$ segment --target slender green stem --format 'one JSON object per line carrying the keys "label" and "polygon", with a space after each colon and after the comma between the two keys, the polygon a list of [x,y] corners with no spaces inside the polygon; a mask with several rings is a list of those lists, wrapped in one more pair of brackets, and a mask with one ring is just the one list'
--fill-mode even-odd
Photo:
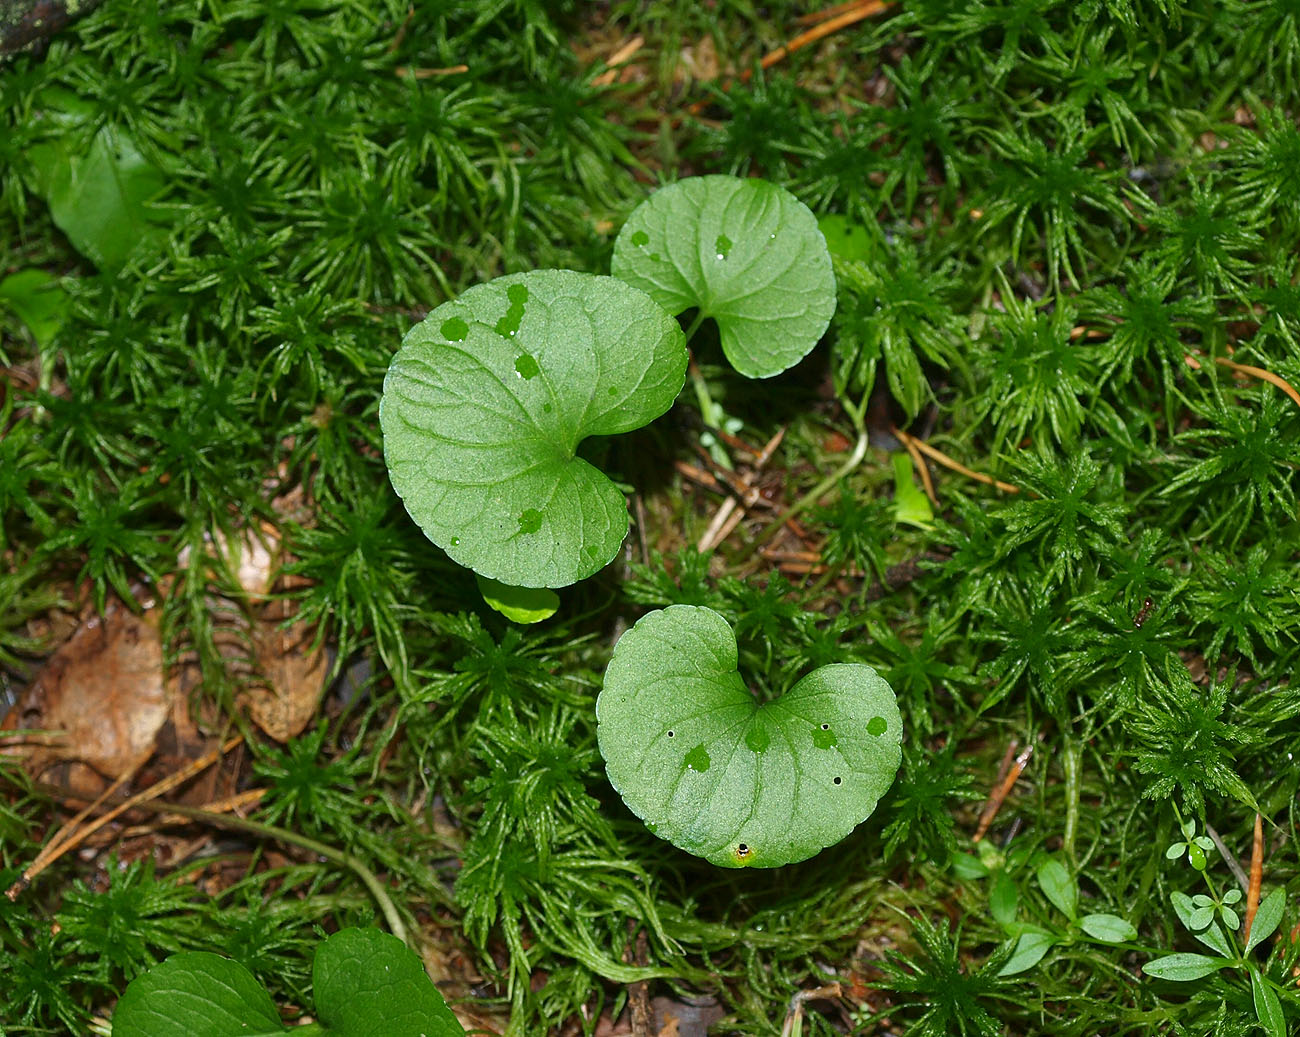
{"label": "slender green stem", "polygon": [[1063,755],[1063,765],[1065,781],[1066,803],[1063,838],[1063,846],[1067,857],[1077,872],[1076,840],[1079,819],[1080,793],[1081,748],[1077,740],[1067,737]]}
{"label": "slender green stem", "polygon": [[801,497],[768,525],[747,547],[742,550],[736,560],[738,563],[747,560],[761,547],[778,534],[787,522],[817,502],[821,497],[858,466],[865,457],[868,444],[868,434],[864,429],[859,435],[849,458],[838,468]]}
{"label": "slender green stem", "polygon": [[705,314],[701,311],[697,311],[695,317],[685,331],[685,339],[688,346],[705,318]]}
{"label": "slender green stem", "polygon": [[357,858],[345,852],[287,829],[227,814],[222,814],[180,804],[145,802],[137,805],[152,812],[176,814],[205,822],[214,826],[240,831],[298,846],[347,867],[353,871],[373,896],[385,918],[391,933],[404,942],[408,942],[405,927],[393,902],[377,876]]}

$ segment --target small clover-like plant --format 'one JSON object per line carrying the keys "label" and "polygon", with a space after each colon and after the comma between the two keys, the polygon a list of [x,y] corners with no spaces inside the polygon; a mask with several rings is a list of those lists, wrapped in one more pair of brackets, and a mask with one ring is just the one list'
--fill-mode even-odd
{"label": "small clover-like plant", "polygon": [[693,308],[716,321],[724,354],[735,369],[749,378],[767,378],[786,370],[809,353],[826,330],[836,306],[836,284],[827,244],[811,211],[786,190],[767,181],[726,176],[706,176],[685,179],[661,188],[634,210],[617,237],[610,269],[615,276],[641,289],[672,314]]}
{"label": "small clover-like plant", "polygon": [[1278,928],[1282,921],[1286,903],[1286,889],[1277,888],[1261,901],[1252,921],[1239,940],[1236,933],[1242,921],[1235,907],[1242,900],[1240,891],[1232,888],[1220,894],[1207,870],[1207,852],[1214,844],[1205,836],[1197,836],[1195,822],[1188,821],[1181,824],[1183,839],[1171,845],[1166,852],[1167,859],[1176,860],[1186,854],[1189,866],[1201,875],[1210,893],[1191,895],[1176,890],[1170,894],[1170,902],[1181,924],[1195,939],[1215,953],[1176,952],[1158,957],[1144,964],[1141,971],[1152,978],[1181,982],[1195,982],[1222,970],[1244,970],[1250,981],[1251,995],[1258,1022],[1268,1037],[1286,1037],[1288,1026],[1279,992],[1285,987],[1269,974],[1267,964],[1261,967],[1255,952]]}
{"label": "small clover-like plant", "polygon": [[465,1031],[425,972],[419,958],[396,937],[373,928],[351,928],[332,935],[318,947],[313,963],[313,996],[318,1021],[304,1026],[286,1027],[265,988],[240,963],[210,952],[176,953],[133,980],[117,1003],[112,1026],[113,1037],[230,1037],[234,1034],[261,1035],[292,1033],[296,1035],[333,1034],[343,1037],[464,1037]]}
{"label": "small clover-like plant", "polygon": [[774,867],[802,860],[843,839],[870,814],[893,781],[901,761],[902,723],[894,692],[872,667],[862,664],[830,664],[807,674],[782,696],[763,703],[750,692],[737,670],[738,652],[734,631],[722,616],[705,606],[673,605],[642,617],[616,644],[597,703],[598,740],[611,784],[651,831],[684,850],[724,867]]}
{"label": "small clover-like plant", "polygon": [[592,575],[615,557],[630,524],[624,496],[611,480],[576,452],[585,437],[620,434],[641,427],[668,410],[684,384],[687,361],[684,336],[676,321],[644,293],[614,278],[562,270],[544,270],[502,277],[474,287],[441,306],[408,332],[388,371],[380,411],[386,462],[393,485],[420,529],[455,561],[494,581],[526,588],[561,588]]}

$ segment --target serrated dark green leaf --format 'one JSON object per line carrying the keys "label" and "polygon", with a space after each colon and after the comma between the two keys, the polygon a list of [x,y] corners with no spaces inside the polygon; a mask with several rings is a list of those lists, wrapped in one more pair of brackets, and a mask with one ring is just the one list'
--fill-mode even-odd
{"label": "serrated dark green leaf", "polygon": [[610,270],[617,277],[643,290],[674,315],[694,307],[717,322],[723,350],[735,370],[748,377],[766,378],[784,371],[809,353],[825,331],[836,306],[835,280],[827,245],[811,211],[786,190],[766,181],[723,176],[688,178],[662,188],[634,210],[616,240]]}
{"label": "serrated dark green leaf", "polygon": [[682,849],[725,867],[773,867],[805,859],[846,836],[871,813],[894,779],[901,760],[901,719],[893,691],[874,669],[862,664],[832,664],[814,670],[778,699],[760,705],[737,672],[737,646],[733,630],[719,614],[705,607],[674,605],[644,616],[618,641],[597,702],[598,740],[612,786],[652,831]]}
{"label": "serrated dark green leaf", "polygon": [[350,928],[335,933],[318,948],[313,965],[313,999],[324,1031],[346,1037],[462,1037],[466,1033],[428,976],[418,957],[399,939],[376,928]]}
{"label": "serrated dark green leaf", "polygon": [[454,560],[484,576],[519,587],[563,587],[593,574],[614,558],[629,526],[624,496],[604,474],[576,453],[586,437],[618,434],[641,427],[668,410],[684,383],[687,359],[682,332],[675,321],[643,293],[613,278],[551,269],[509,276],[470,288],[456,300],[442,305],[408,332],[388,371],[380,411],[386,460],[393,485],[421,530]]}
{"label": "serrated dark green leaf", "polygon": [[230,1037],[234,1034],[254,1036],[287,1032],[268,993],[242,964],[210,952],[184,952],[173,955],[133,980],[120,998],[112,1019],[114,1037]]}

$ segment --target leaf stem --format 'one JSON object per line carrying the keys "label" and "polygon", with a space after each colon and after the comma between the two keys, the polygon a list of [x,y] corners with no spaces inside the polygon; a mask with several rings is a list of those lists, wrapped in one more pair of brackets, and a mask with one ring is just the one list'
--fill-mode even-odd
{"label": "leaf stem", "polygon": [[858,442],[853,444],[853,451],[849,459],[771,521],[736,558],[737,563],[748,560],[761,547],[784,528],[789,520],[822,499],[822,495],[856,468],[867,455],[867,431],[858,420],[853,422],[858,428]]}
{"label": "leaf stem", "polygon": [[377,876],[357,858],[341,850],[287,829],[228,814],[223,814],[181,804],[152,801],[135,804],[135,808],[162,814],[174,814],[194,819],[217,827],[235,830],[295,845],[347,867],[353,871],[375,899],[392,934],[409,946],[405,926],[393,902]]}

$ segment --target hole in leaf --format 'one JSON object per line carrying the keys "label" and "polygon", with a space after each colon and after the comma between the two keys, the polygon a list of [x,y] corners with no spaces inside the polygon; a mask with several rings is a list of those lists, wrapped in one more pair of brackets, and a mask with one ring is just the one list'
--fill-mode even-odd
{"label": "hole in leaf", "polygon": [[838,786],[838,785],[842,784],[842,778],[838,776],[833,778],[833,783]]}
{"label": "hole in leaf", "polygon": [[736,853],[738,857],[746,857],[751,853],[750,849],[746,844],[742,843],[736,847]]}
{"label": "hole in leaf", "polygon": [[824,731],[829,730],[829,724],[827,723],[823,723],[820,728]]}
{"label": "hole in leaf", "polygon": [[675,732],[672,730],[668,730],[667,733],[667,737],[671,738],[675,736]]}

